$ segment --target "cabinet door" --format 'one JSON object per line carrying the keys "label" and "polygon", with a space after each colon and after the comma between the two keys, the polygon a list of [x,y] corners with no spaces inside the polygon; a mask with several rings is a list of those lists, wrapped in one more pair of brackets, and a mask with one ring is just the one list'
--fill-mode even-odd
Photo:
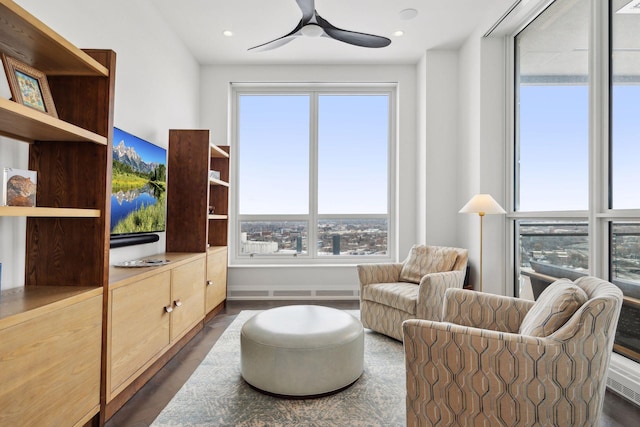
{"label": "cabinet door", "polygon": [[167,311],[171,301],[170,284],[171,275],[169,271],[165,271],[158,274],[111,291],[110,307],[110,337],[108,385],[112,397],[129,384],[142,370],[147,368],[161,353],[163,349],[169,345],[169,335],[170,315]]}
{"label": "cabinet door", "polygon": [[99,411],[102,308],[102,294],[45,314],[0,331],[0,426],[56,426],[80,424],[84,423]]}
{"label": "cabinet door", "polygon": [[227,281],[227,247],[208,252],[207,259],[207,276],[206,299],[206,311],[207,313],[216,307],[226,299]]}
{"label": "cabinet door", "polygon": [[171,299],[173,306],[171,330],[171,340],[173,341],[178,339],[193,326],[198,322],[202,320],[204,316],[204,299],[205,273],[205,258],[203,258],[172,269],[172,294]]}

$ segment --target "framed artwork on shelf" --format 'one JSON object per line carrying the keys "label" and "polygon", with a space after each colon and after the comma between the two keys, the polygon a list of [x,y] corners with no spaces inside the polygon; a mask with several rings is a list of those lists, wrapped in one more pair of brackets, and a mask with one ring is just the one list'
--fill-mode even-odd
{"label": "framed artwork on shelf", "polygon": [[30,170],[25,170],[10,168],[4,168],[2,179],[2,188],[0,202],[0,206],[11,206],[32,207],[36,207],[37,172]]}
{"label": "framed artwork on shelf", "polygon": [[2,60],[12,96],[14,101],[57,118],[57,114],[46,76],[44,73],[7,55],[3,54]]}

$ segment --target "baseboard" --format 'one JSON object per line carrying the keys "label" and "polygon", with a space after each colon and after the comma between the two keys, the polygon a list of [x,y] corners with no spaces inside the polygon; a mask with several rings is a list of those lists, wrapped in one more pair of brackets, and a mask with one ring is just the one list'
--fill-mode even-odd
{"label": "baseboard", "polygon": [[614,353],[612,355],[607,382],[607,387],[614,392],[640,407],[640,364],[636,363],[625,357]]}
{"label": "baseboard", "polygon": [[359,300],[359,290],[348,290],[334,289],[336,290],[320,289],[316,290],[312,289],[307,289],[253,290],[227,289],[227,300],[294,300],[298,299],[305,300]]}

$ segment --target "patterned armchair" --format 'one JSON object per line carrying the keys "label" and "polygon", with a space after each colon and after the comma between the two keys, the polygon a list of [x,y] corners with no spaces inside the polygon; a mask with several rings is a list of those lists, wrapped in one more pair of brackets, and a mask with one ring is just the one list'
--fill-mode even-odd
{"label": "patterned armchair", "polygon": [[405,261],[401,263],[366,264],[357,266],[360,284],[360,309],[363,326],[398,340],[402,340],[402,322],[408,319],[418,319],[440,320],[445,289],[451,288],[462,288],[465,279],[468,254],[467,249],[434,246],[414,245]]}
{"label": "patterned armchair", "polygon": [[622,301],[622,293],[615,285],[595,277],[582,277],[573,282],[562,278],[545,289],[536,302],[463,290],[447,290],[442,322],[410,320],[403,324],[407,386],[407,426],[453,425],[514,426],[598,426],[603,403],[609,362]]}

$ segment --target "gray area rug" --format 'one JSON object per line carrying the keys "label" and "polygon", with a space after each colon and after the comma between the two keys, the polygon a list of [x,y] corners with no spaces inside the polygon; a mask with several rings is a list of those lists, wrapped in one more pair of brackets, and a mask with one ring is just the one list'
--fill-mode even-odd
{"label": "gray area rug", "polygon": [[[365,329],[365,350],[364,373],[352,386],[336,394],[313,399],[287,399],[266,395],[249,386],[242,378],[240,372],[240,332],[242,323],[260,311],[242,311],[219,339],[199,367],[154,421],[153,426],[338,426],[405,426],[405,381],[403,348],[401,343]],[[357,317],[358,311],[347,311]]]}

